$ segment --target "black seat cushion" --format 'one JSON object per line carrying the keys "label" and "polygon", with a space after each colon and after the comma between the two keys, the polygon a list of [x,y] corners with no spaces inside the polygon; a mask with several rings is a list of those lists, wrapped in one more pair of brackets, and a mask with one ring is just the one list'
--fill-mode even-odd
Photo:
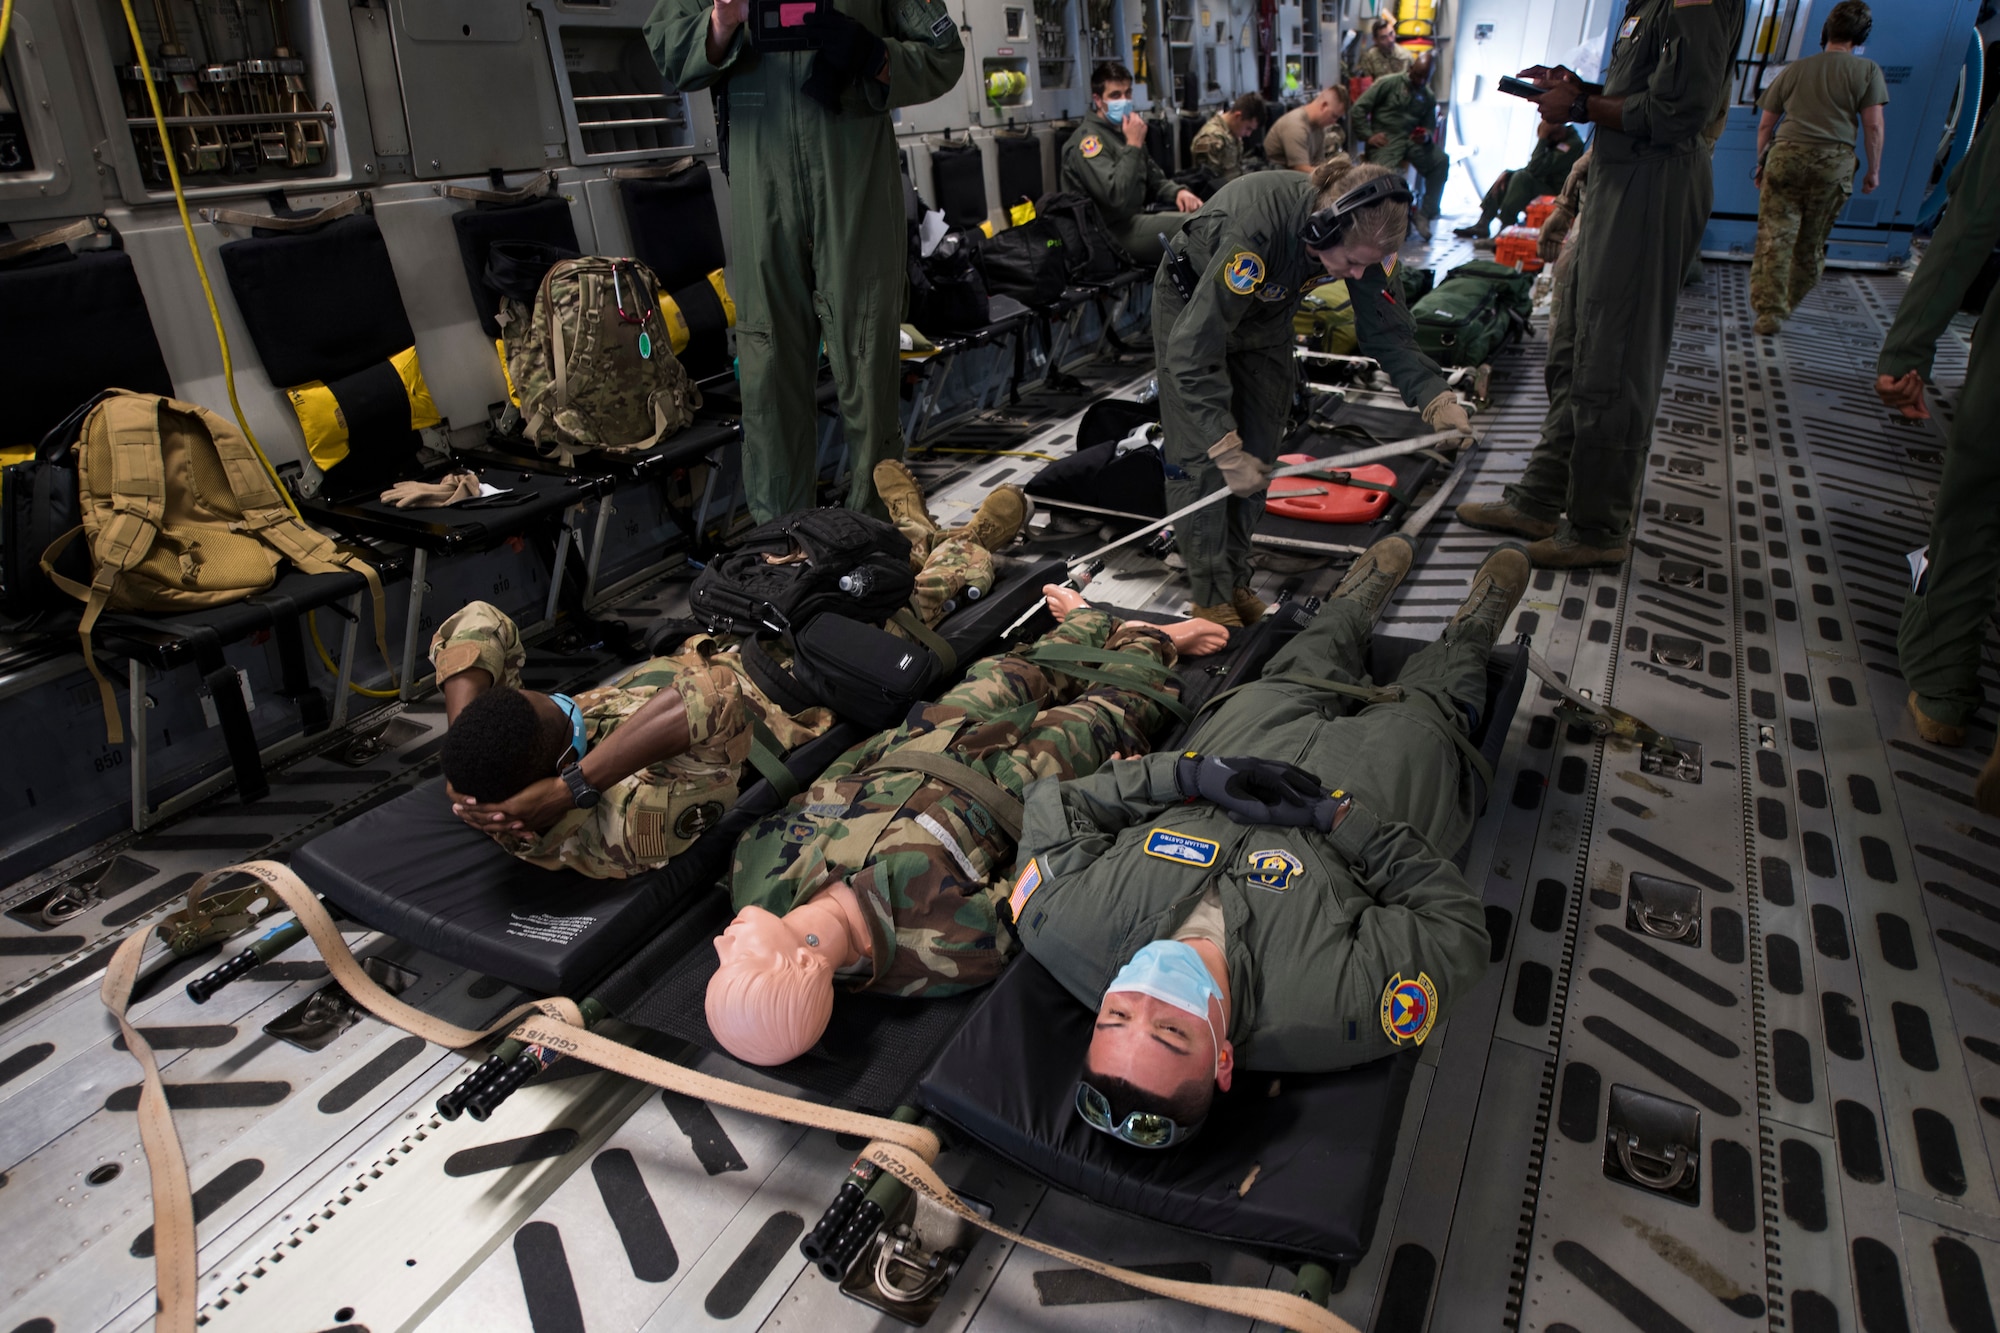
{"label": "black seat cushion", "polygon": [[953,228],[976,229],[988,220],[988,204],[985,184],[983,154],[972,144],[940,143],[931,148],[933,187],[938,207]]}
{"label": "black seat cushion", "polygon": [[438,554],[489,550],[507,538],[558,519],[565,509],[603,492],[610,484],[598,476],[550,472],[496,466],[477,467],[482,480],[507,492],[470,505],[402,509],[366,494],[343,502],[303,499],[300,507],[313,523],[343,534],[409,544]]}
{"label": "black seat cushion", "polygon": [[6,366],[7,408],[0,426],[0,446],[34,445],[74,408],[104,389],[121,388],[173,397],[175,392],[131,260],[123,251],[98,251],[0,271],[0,329],[0,366]]}
{"label": "black seat cushion", "polygon": [[[212,607],[173,612],[109,612],[100,618],[93,636],[99,649],[137,659],[161,671],[194,660],[202,645],[231,643],[297,615],[365,592],[366,582],[361,574],[347,571],[311,575],[287,566],[271,588],[240,600]],[[407,572],[407,558],[364,551],[364,555],[386,586]],[[364,604],[362,616],[371,614]]]}
{"label": "black seat cushion", "polygon": [[487,263],[492,244],[502,241],[537,241],[571,252],[581,252],[568,203],[560,197],[550,197],[515,206],[477,206],[455,214],[451,220],[481,329],[490,340],[502,336],[497,320],[498,294],[484,281]]}
{"label": "black seat cushion", "polygon": [[1417,1055],[1415,1051],[1335,1074],[1277,1077],[1239,1070],[1231,1092],[1220,1096],[1202,1131],[1185,1145],[1159,1153],[1133,1149],[1087,1127],[1072,1109],[1077,1077],[1094,1018],[1039,964],[1025,955],[1011,964],[918,1082],[917,1101],[1009,1162],[1109,1208],[1259,1251],[1335,1264],[1352,1262],[1367,1250]]}
{"label": "black seat cushion", "polygon": [[1010,209],[1022,203],[1040,199],[1044,193],[1044,176],[1040,136],[1032,132],[1022,134],[996,133],[993,140],[997,153],[997,165],[1001,207]]}
{"label": "black seat cushion", "polygon": [[[710,273],[725,266],[726,256],[710,172],[702,166],[662,179],[620,179],[619,188],[636,257],[654,271],[662,291],[675,294],[705,281]],[[694,339],[678,356],[687,371],[699,380],[729,369],[727,338],[713,335]]]}
{"label": "black seat cushion", "polygon": [[329,382],[357,373],[414,345],[414,338],[383,237],[372,217],[354,214],[305,233],[256,237],[224,243],[219,251],[232,290],[256,350],[271,381],[281,388],[317,380]]}

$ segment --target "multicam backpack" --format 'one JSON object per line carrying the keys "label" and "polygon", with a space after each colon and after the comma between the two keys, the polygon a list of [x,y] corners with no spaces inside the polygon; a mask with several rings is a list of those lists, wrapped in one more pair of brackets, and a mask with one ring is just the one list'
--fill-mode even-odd
{"label": "multicam backpack", "polygon": [[531,316],[523,317],[519,304],[506,301],[508,374],[519,397],[527,437],[567,465],[583,450],[641,453],[690,424],[703,399],[670,348],[657,279],[647,266],[635,260],[585,256],[556,263],[543,277]]}

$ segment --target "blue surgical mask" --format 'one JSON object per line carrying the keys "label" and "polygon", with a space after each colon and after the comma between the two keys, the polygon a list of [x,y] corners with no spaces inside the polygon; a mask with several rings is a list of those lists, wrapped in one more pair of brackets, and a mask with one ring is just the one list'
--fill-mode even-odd
{"label": "blue surgical mask", "polygon": [[579,763],[587,752],[588,744],[582,708],[574,699],[564,694],[554,693],[548,696],[564,713],[570,722],[571,734],[570,748],[573,752],[567,763]]}
{"label": "blue surgical mask", "polygon": [[1112,980],[1105,993],[1138,992],[1189,1013],[1209,1025],[1216,1052],[1216,1067],[1219,1072],[1221,1037],[1215,1031],[1210,1015],[1210,1002],[1224,1003],[1223,993],[1201,957],[1191,944],[1177,940],[1159,940],[1142,947]]}
{"label": "blue surgical mask", "polygon": [[1133,102],[1129,99],[1112,99],[1106,101],[1106,118],[1114,125],[1121,125],[1123,120],[1133,109]]}

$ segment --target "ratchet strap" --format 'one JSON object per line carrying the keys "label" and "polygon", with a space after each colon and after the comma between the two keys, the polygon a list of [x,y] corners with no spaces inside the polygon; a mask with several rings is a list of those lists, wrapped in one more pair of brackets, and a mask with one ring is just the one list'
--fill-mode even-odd
{"label": "ratchet strap", "polygon": [[[1357,1333],[1351,1324],[1299,1296],[1273,1289],[1172,1281],[1105,1264],[996,1225],[961,1200],[932,1168],[942,1145],[934,1132],[921,1126],[764,1092],[654,1057],[587,1030],[575,1003],[562,997],[517,1006],[484,1029],[459,1028],[390,996],[362,970],[328,912],[289,868],[270,860],[226,866],[202,876],[189,890],[189,908],[196,909],[210,885],[240,874],[259,880],[298,917],[335,980],[356,1004],[383,1021],[438,1045],[460,1050],[498,1034],[563,1053],[614,1073],[738,1111],[870,1140],[863,1155],[925,1197],[999,1237],[1139,1290],[1303,1333]],[[138,1112],[154,1204],[159,1333],[195,1333],[198,1269],[194,1209],[186,1158],[172,1119],[154,1051],[127,1013],[150,931],[141,927],[120,944],[107,969],[100,993],[144,1075]]]}

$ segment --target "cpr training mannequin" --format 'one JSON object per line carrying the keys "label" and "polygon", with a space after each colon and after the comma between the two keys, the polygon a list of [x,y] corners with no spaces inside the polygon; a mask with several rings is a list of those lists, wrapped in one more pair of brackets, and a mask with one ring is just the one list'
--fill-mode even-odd
{"label": "cpr training mannequin", "polygon": [[[989,810],[992,794],[1017,803],[1027,784],[1086,776],[1117,755],[1150,750],[1171,717],[1157,696],[1174,688],[1165,674],[1181,654],[1204,655],[1224,646],[1227,631],[1205,620],[1162,626],[1118,621],[1071,590],[1050,586],[1043,591],[1060,624],[1035,645],[983,660],[935,704],[917,706],[907,721],[856,746],[789,806],[746,833],[738,847],[730,885],[738,913],[716,945],[720,965],[706,992],[707,1023],[723,1050],[751,1065],[781,1064],[809,1050],[828,1026],[837,983],[888,994],[934,998],[981,986],[995,978],[1013,946],[999,915],[1013,875],[1015,837]],[[957,781],[896,766],[899,752],[940,757],[969,771]],[[1062,651],[1097,664],[1065,672]],[[984,782],[1001,789],[982,799],[964,789]]]}

